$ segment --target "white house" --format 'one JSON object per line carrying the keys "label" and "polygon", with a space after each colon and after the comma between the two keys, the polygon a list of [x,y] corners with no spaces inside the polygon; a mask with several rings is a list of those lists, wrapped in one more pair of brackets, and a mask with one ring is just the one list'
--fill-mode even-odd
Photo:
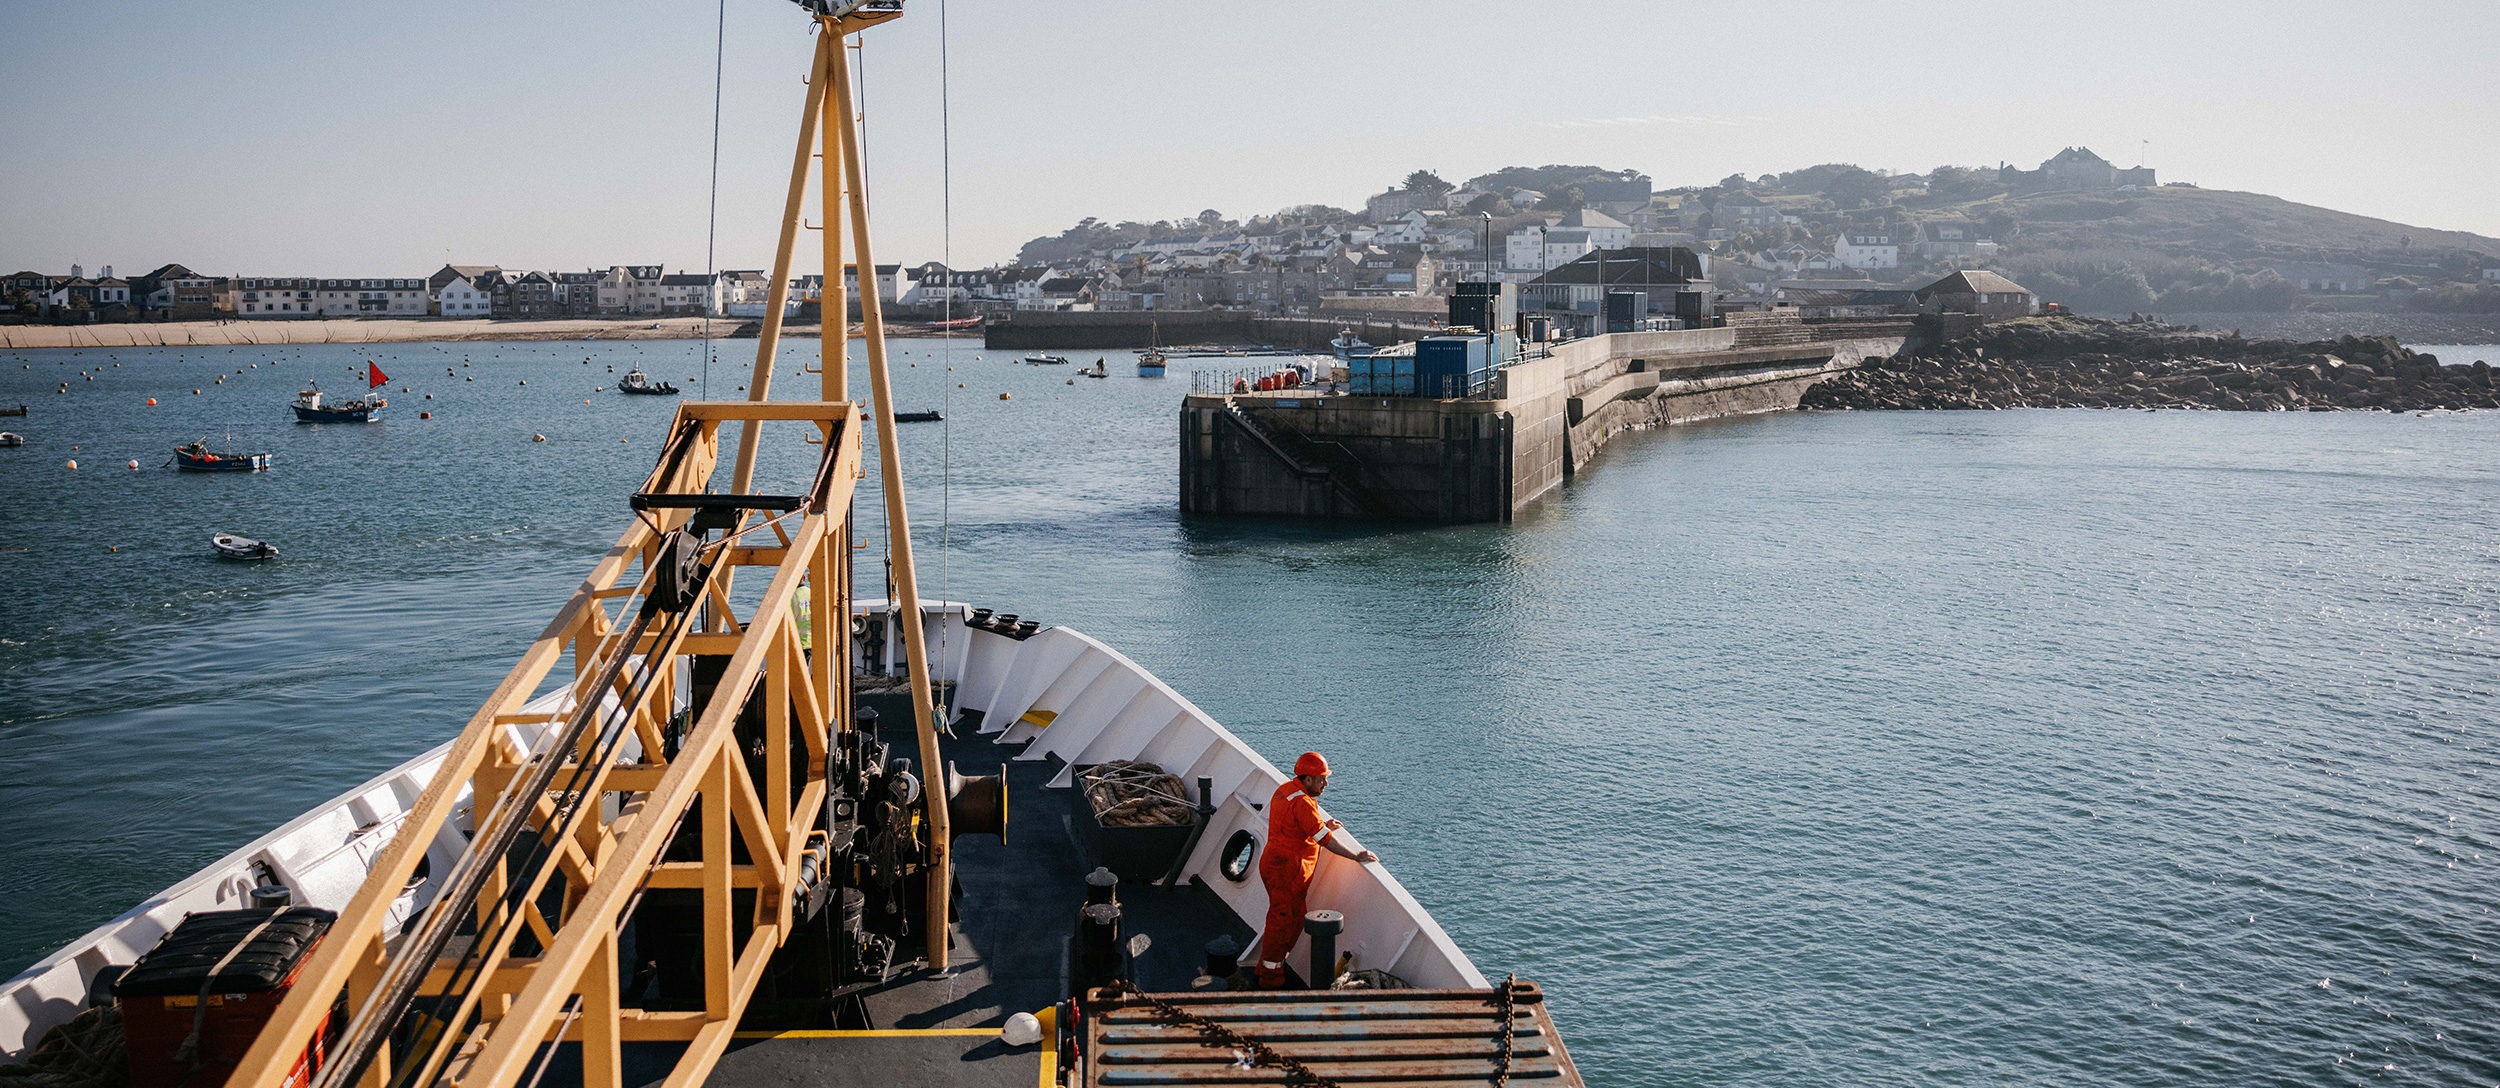
{"label": "white house", "polygon": [[661,277],[658,284],[658,312],[674,314],[700,314],[710,309],[713,281],[711,277],[701,274],[668,274]]}
{"label": "white house", "polygon": [[1629,246],[1633,232],[1629,225],[1598,210],[1583,208],[1561,218],[1555,225],[1562,230],[1586,230],[1592,246],[1602,249],[1620,249]]}
{"label": "white house", "polygon": [[[882,303],[891,305],[897,302],[900,292],[898,281],[901,277],[901,264],[879,264],[876,270],[877,294]],[[845,288],[854,302],[861,297],[858,269],[855,264],[845,264],[844,269]]]}
{"label": "white house", "polygon": [[[1513,271],[1540,272],[1558,268],[1598,248],[1589,229],[1563,229],[1542,224],[1530,224],[1513,231],[1504,241],[1504,266]],[[1628,229],[1624,236],[1628,243]]]}
{"label": "white house", "polygon": [[455,277],[438,290],[435,301],[440,315],[454,317],[491,317],[491,293],[474,286],[468,279]]}
{"label": "white house", "polygon": [[605,314],[649,314],[661,312],[660,281],[664,273],[661,265],[642,266],[614,266],[598,281],[597,288],[598,311]]}
{"label": "white house", "polygon": [[1380,244],[1418,244],[1425,241],[1435,222],[1442,213],[1434,213],[1418,208],[1402,213],[1383,222],[1372,240]]}
{"label": "white house", "polygon": [[2500,267],[2484,268],[2481,273],[2482,279],[2487,282],[2500,282]]}
{"label": "white house", "polygon": [[1890,234],[1859,231],[1843,231],[1836,239],[1833,254],[1834,259],[1843,267],[1855,269],[1888,269],[1898,267],[1900,247]]}
{"label": "white house", "polygon": [[2281,264],[2272,266],[2272,272],[2291,281],[2303,292],[2354,294],[2368,291],[2374,279],[2366,269],[2346,264]]}

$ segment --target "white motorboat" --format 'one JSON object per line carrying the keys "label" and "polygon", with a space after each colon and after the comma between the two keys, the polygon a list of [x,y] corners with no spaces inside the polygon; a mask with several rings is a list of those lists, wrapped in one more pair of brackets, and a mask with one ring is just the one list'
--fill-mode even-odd
{"label": "white motorboat", "polygon": [[239,560],[263,560],[277,558],[280,551],[273,545],[234,534],[221,532],[211,536],[211,546],[221,557]]}

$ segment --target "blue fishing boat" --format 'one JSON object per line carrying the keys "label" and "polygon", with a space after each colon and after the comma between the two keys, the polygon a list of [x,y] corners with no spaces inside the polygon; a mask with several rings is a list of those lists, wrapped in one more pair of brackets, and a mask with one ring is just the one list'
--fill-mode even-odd
{"label": "blue fishing boat", "polygon": [[221,454],[209,450],[204,440],[175,447],[173,461],[178,468],[185,471],[256,471],[268,469],[272,455],[266,453],[237,454],[229,452]]}

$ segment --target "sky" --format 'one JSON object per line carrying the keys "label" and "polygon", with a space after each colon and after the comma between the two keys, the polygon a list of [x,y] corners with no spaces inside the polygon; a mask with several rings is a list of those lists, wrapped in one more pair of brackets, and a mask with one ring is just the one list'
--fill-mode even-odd
{"label": "sky", "polygon": [[[2210,188],[2249,190],[2409,224],[2500,235],[2499,3],[2427,1],[2361,9],[2316,3],[1688,4],[1657,0],[1232,2],[1228,0],[908,0],[906,17],[865,33],[860,50],[877,261],[987,266],[1083,218],[1173,220],[1213,207],[1234,218],[1309,202],[1351,207],[1421,167],[1454,181],[1508,165],[1581,164],[1642,170],[1664,188],[1837,161],[1893,171],[2040,161],[2071,144]],[[788,0],[584,0],[107,5],[61,0],[1,0],[0,270],[139,272],[171,260],[220,275],[404,276],[455,263],[566,270],[645,262],[692,270],[769,266],[812,46],[807,19]],[[715,43],[721,59],[717,234],[711,234]],[[816,271],[810,235],[794,268]]]}

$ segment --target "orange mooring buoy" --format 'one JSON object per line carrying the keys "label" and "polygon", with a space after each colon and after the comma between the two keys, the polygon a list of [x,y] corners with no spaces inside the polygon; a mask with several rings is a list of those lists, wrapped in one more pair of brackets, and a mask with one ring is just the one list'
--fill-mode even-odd
{"label": "orange mooring buoy", "polygon": [[156,406],[158,402],[155,398],[148,398],[146,402],[147,406]]}

